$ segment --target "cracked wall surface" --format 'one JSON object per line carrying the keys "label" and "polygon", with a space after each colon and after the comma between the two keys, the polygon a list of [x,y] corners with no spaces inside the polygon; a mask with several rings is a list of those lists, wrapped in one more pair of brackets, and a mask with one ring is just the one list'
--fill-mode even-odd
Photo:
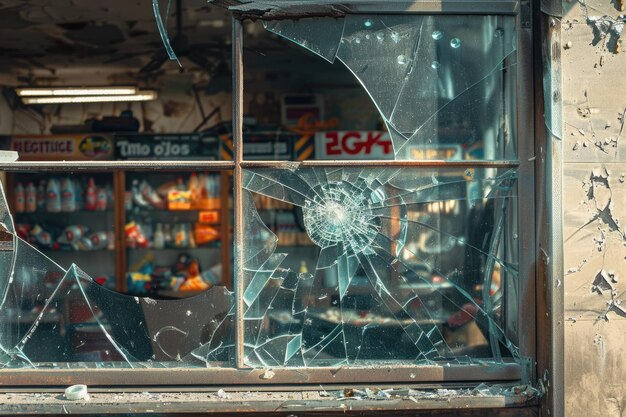
{"label": "cracked wall surface", "polygon": [[565,415],[576,415],[622,417],[626,415],[626,360],[625,336],[626,332],[626,240],[625,229],[626,215],[626,141],[624,128],[626,107],[626,52],[622,41],[625,18],[623,1],[594,0],[570,3],[562,2],[566,12],[562,20],[562,56],[564,134],[563,138],[564,164],[563,199],[564,221],[564,294],[565,346]]}

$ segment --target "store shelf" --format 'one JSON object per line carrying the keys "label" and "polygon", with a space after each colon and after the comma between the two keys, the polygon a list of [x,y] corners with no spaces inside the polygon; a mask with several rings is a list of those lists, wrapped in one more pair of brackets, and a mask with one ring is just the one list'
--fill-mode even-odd
{"label": "store shelf", "polygon": [[211,249],[218,249],[222,246],[218,243],[213,244],[198,246],[194,248],[185,247],[177,248],[164,248],[160,249],[152,248],[132,248],[130,247],[126,249],[131,252],[172,252],[191,251]]}
{"label": "store shelf", "polygon": [[83,215],[93,215],[112,214],[115,212],[112,210],[94,211],[80,210],[82,211],[62,212],[49,212],[45,211],[29,212],[18,212],[13,214],[18,217],[23,216],[60,216]]}
{"label": "store shelf", "polygon": [[88,250],[71,250],[59,249],[59,250],[47,248],[40,248],[36,247],[36,249],[43,253],[48,254],[87,254],[105,253],[114,254],[116,250],[112,249]]}
{"label": "store shelf", "polygon": [[141,208],[135,208],[130,209],[126,209],[127,214],[128,213],[134,214],[138,213],[161,214],[184,213],[194,213],[207,211],[208,212],[213,211],[217,211],[216,212],[221,210],[220,208],[204,209],[195,209],[175,210],[163,209]]}

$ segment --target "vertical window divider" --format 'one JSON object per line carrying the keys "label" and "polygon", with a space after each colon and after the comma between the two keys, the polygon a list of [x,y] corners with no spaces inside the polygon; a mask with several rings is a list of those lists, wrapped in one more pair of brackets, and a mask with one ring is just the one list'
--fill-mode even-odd
{"label": "vertical window divider", "polygon": [[233,107],[232,116],[233,122],[234,170],[233,192],[234,196],[234,246],[233,250],[234,258],[234,288],[236,309],[235,314],[235,341],[236,347],[235,351],[237,368],[244,368],[244,315],[243,294],[244,290],[243,273],[243,216],[242,193],[243,193],[241,163],[243,159],[243,40],[243,31],[242,22],[233,16],[232,25],[232,41]]}

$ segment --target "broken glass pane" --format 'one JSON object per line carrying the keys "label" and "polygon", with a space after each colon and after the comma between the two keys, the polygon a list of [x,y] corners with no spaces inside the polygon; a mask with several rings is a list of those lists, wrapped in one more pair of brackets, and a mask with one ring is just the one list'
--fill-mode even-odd
{"label": "broken glass pane", "polygon": [[516,200],[517,171],[513,169],[494,169],[346,168],[335,168],[249,169],[244,171],[244,283],[245,357],[247,365],[267,367],[288,366],[331,366],[379,361],[401,361],[413,363],[440,361],[459,363],[477,358],[499,360],[519,354],[513,342],[504,333],[505,316],[516,313],[515,303],[503,303],[505,292],[516,292],[518,258]]}
{"label": "broken glass pane", "polygon": [[[516,41],[514,17],[490,16],[426,16],[422,15],[384,16],[349,15],[342,19],[311,19],[271,21],[264,23],[266,29],[291,41],[331,62],[340,61],[349,69],[366,90],[382,117],[393,145],[393,159],[516,159],[515,125]],[[316,138],[316,158],[336,160],[323,152],[324,137]],[[444,152],[440,148],[459,146],[458,152]],[[362,152],[353,158],[367,157]],[[312,79],[309,84],[316,85],[316,80]],[[326,138],[328,143],[332,143],[332,138]],[[360,142],[350,137],[351,142]]]}
{"label": "broken glass pane", "polygon": [[192,367],[223,366],[231,363],[234,357],[233,323],[234,317],[233,295],[224,287],[214,287],[194,297],[180,300],[156,300],[145,297],[132,297],[109,290],[97,283],[76,265],[64,269],[28,243],[15,235],[3,192],[0,201],[0,217],[3,218],[0,251],[2,274],[0,279],[2,294],[0,302],[0,367],[95,367]]}

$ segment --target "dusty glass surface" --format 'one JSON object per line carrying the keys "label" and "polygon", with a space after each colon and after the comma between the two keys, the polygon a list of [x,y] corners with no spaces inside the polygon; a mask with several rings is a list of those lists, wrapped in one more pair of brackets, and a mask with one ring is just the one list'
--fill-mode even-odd
{"label": "dusty glass surface", "polygon": [[190,367],[223,366],[231,361],[234,351],[233,328],[234,304],[232,294],[223,287],[213,287],[204,293],[188,299],[168,301],[126,296],[107,289],[97,283],[74,264],[66,270],[15,234],[3,191],[0,199],[1,239],[0,251],[2,274],[0,278],[0,368],[31,367],[37,368],[82,367],[104,368],[167,367]]}
{"label": "dusty glass surface", "polygon": [[[348,68],[367,92],[382,117],[393,148],[391,159],[516,159],[516,39],[514,17],[492,16],[426,16],[420,15],[388,16],[349,15],[342,19],[312,19],[269,21],[264,23],[266,29],[299,45],[332,63],[339,61]],[[365,152],[350,152],[357,145],[364,145],[353,137],[347,137],[346,151],[355,159],[366,158]],[[341,134],[339,139],[325,138],[332,149],[341,149]],[[315,159],[334,159],[321,151],[317,142]],[[343,160],[338,151],[333,156]],[[315,87],[316,81],[312,79],[310,83]],[[324,140],[316,137],[316,142]]]}
{"label": "dusty glass surface", "polygon": [[513,169],[430,169],[389,167],[371,168],[337,168],[249,169],[244,171],[244,280],[245,360],[249,366],[332,366],[380,361],[468,363],[476,359],[499,359],[518,356],[517,349],[504,333],[505,316],[516,311],[514,303],[502,304],[506,294],[516,291],[518,272],[516,193],[517,172]]}

